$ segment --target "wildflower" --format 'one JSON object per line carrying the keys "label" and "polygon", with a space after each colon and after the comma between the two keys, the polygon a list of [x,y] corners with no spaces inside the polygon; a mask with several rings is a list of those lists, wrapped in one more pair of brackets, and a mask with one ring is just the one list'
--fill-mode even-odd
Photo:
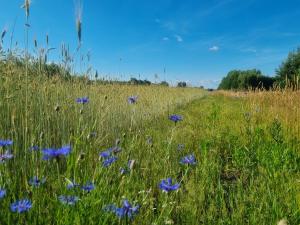
{"label": "wildflower", "polygon": [[177,184],[172,184],[172,180],[171,178],[167,178],[167,179],[162,180],[160,184],[159,183],[159,188],[163,191],[165,192],[174,191],[178,189],[179,189],[180,185],[181,184],[175,183]]}
{"label": "wildflower", "polygon": [[137,102],[138,96],[131,96],[129,97],[128,98],[128,103],[131,104],[135,104]]}
{"label": "wildflower", "polygon": [[95,186],[92,182],[88,182],[87,184],[81,187],[81,189],[89,193],[90,192],[95,189]]}
{"label": "wildflower", "polygon": [[33,177],[33,178],[29,180],[29,184],[34,187],[38,187],[45,183],[46,181],[46,179],[44,178],[40,179],[36,176]]}
{"label": "wildflower", "polygon": [[67,156],[71,151],[71,146],[67,145],[69,146],[64,146],[60,148],[56,149],[51,148],[47,149],[44,149],[43,152],[44,156],[43,154],[43,159],[45,160],[49,160],[54,158],[58,158],[60,156]]}
{"label": "wildflower", "polygon": [[190,154],[191,155],[188,155],[182,158],[180,161],[181,164],[194,165],[196,164],[196,160],[194,155]]}
{"label": "wildflower", "polygon": [[102,152],[98,155],[103,158],[107,158],[110,157],[114,152],[114,154],[118,153],[122,151],[122,148],[117,146],[113,146],[115,147],[112,147],[103,152]]}
{"label": "wildflower", "polygon": [[174,115],[169,116],[169,119],[174,122],[175,122],[175,125],[178,121],[182,121],[183,117],[182,119],[182,116],[174,114]]}
{"label": "wildflower", "polygon": [[20,200],[15,202],[10,205],[10,208],[12,212],[16,212],[21,213],[28,211],[29,211],[29,210],[32,206],[32,205],[31,201],[27,199],[22,199],[24,200]]}
{"label": "wildflower", "polygon": [[0,140],[0,147],[4,147],[11,146],[13,143],[13,141],[9,140]]}
{"label": "wildflower", "polygon": [[117,160],[117,157],[108,157],[110,158],[106,158],[103,162],[102,164],[103,166],[104,167],[108,167]]}
{"label": "wildflower", "polygon": [[87,97],[80,97],[82,98],[78,98],[77,97],[76,102],[81,104],[85,104],[89,102],[89,98]]}
{"label": "wildflower", "polygon": [[110,211],[120,218],[127,218],[131,219],[137,214],[140,207],[141,206],[135,205],[137,206],[133,206],[127,201],[129,200],[124,200],[123,202],[123,206],[119,208],[114,205],[110,205],[105,208],[106,211]]}
{"label": "wildflower", "polygon": [[70,180],[66,178],[65,178],[68,183],[67,188],[68,189],[70,189],[80,187],[80,185],[76,183],[75,182]]}
{"label": "wildflower", "polygon": [[75,203],[80,199],[76,196],[66,196],[62,195],[58,197],[59,201],[62,203],[66,205],[75,205]]}
{"label": "wildflower", "polygon": [[4,198],[6,195],[6,190],[4,189],[0,189],[0,199]]}
{"label": "wildflower", "polygon": [[107,158],[111,156],[111,151],[106,151],[102,152],[98,155],[101,157],[106,159]]}
{"label": "wildflower", "polygon": [[5,161],[10,159],[13,158],[13,153],[12,155],[10,151],[6,151],[4,154],[0,154],[0,164],[5,162]]}

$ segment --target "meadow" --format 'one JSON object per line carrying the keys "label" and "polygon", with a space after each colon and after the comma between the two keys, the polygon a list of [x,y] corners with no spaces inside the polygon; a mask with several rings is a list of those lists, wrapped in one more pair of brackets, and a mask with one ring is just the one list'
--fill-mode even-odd
{"label": "meadow", "polygon": [[[42,48],[34,41],[36,55],[32,56],[28,44],[30,5],[31,1],[25,0],[23,7],[25,11],[25,49],[20,51],[6,50],[0,45],[0,225],[31,224],[35,225],[126,224],[150,225],[171,224],[212,224],[216,225],[263,224],[300,224],[300,196],[299,183],[300,175],[299,92],[289,88],[269,91],[259,90],[244,92],[208,92],[199,88],[183,88],[167,87],[154,84],[148,86],[124,84],[117,82],[97,82],[97,77],[92,78],[88,60],[81,63],[82,17],[79,9],[76,19],[78,48],[74,57],[80,58],[78,65],[73,64],[75,60],[64,44],[61,50],[61,62],[51,66],[47,60],[49,36],[46,37],[47,48]],[[87,71],[73,76],[77,67]],[[1,45],[7,31],[3,31],[0,41]]]}
{"label": "meadow", "polygon": [[[81,81],[68,81],[58,78],[41,79],[30,75],[28,80],[22,79],[14,73],[1,73],[0,100],[1,108],[0,112],[1,162],[0,167],[1,207],[0,218],[1,224],[275,224],[282,219],[287,219],[290,224],[300,224],[299,167],[299,109],[298,93],[290,90],[268,92],[260,91],[249,93],[217,92],[212,94],[196,88],[178,88],[151,86],[89,84]],[[27,202],[17,202],[26,198]]]}

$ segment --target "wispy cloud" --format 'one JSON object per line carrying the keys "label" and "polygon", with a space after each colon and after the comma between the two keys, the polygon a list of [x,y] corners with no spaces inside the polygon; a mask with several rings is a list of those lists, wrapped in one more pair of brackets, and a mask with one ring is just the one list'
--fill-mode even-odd
{"label": "wispy cloud", "polygon": [[174,36],[178,43],[179,42],[183,42],[183,38],[179,35],[178,34],[174,35]]}
{"label": "wispy cloud", "polygon": [[209,48],[209,52],[210,51],[216,52],[220,50],[221,49],[217,46],[213,46]]}
{"label": "wispy cloud", "polygon": [[163,37],[162,40],[165,41],[169,41],[169,37]]}

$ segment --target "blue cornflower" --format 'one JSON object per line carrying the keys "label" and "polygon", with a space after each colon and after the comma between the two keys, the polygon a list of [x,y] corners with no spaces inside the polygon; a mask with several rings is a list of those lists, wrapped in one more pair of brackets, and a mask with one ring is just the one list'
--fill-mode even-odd
{"label": "blue cornflower", "polygon": [[68,182],[70,184],[67,185],[67,189],[77,188],[81,186],[75,182],[70,180],[66,178],[65,178]]}
{"label": "blue cornflower", "polygon": [[29,184],[34,187],[38,187],[45,183],[46,181],[46,179],[44,178],[40,179],[36,176],[35,176],[29,180]]}
{"label": "blue cornflower", "polygon": [[127,201],[129,200],[124,200],[123,202],[123,206],[119,208],[114,205],[110,205],[105,208],[106,211],[110,211],[120,218],[127,218],[132,219],[134,215],[136,215],[137,214],[140,207],[139,205],[133,206]]}
{"label": "blue cornflower", "polygon": [[11,140],[0,140],[0,147],[4,147],[11,146],[13,143],[13,141]]}
{"label": "blue cornflower", "polygon": [[60,156],[67,156],[71,151],[71,146],[67,145],[69,146],[64,146],[60,148],[56,149],[51,148],[47,149],[44,149],[43,152],[44,156],[43,154],[43,159],[45,160],[49,160],[54,158],[58,158]]}
{"label": "blue cornflower", "polygon": [[118,146],[113,146],[115,147],[112,147],[108,149],[107,150],[100,153],[99,156],[106,159],[107,158],[111,156],[112,154],[116,154],[122,151],[122,148]]}
{"label": "blue cornflower", "polygon": [[16,212],[21,213],[28,211],[32,206],[32,205],[31,201],[27,199],[22,199],[24,200],[20,200],[15,202],[10,205],[10,208],[12,212]]}
{"label": "blue cornflower", "polygon": [[3,163],[8,160],[12,158],[13,158],[13,153],[12,155],[10,151],[6,151],[4,154],[0,154],[0,164]]}
{"label": "blue cornflower", "polygon": [[135,104],[137,102],[138,96],[131,96],[129,97],[128,98],[128,103],[131,104]]}
{"label": "blue cornflower", "polygon": [[194,165],[197,163],[194,155],[193,154],[189,154],[191,155],[188,155],[182,158],[180,161],[181,164]]}
{"label": "blue cornflower", "polygon": [[81,189],[89,193],[90,192],[95,189],[95,185],[91,182],[86,183],[88,184],[82,186]]}
{"label": "blue cornflower", "polygon": [[160,184],[159,183],[159,188],[163,191],[165,192],[174,191],[178,189],[179,189],[180,185],[179,183],[173,184],[172,185],[172,180],[171,178],[167,178],[167,179],[162,180]]}
{"label": "blue cornflower", "polygon": [[99,155],[100,157],[105,158],[105,159],[110,157],[111,155],[111,151],[107,150],[108,151],[101,152]]}
{"label": "blue cornflower", "polygon": [[0,189],[0,199],[4,198],[6,195],[6,190],[4,189]]}
{"label": "blue cornflower", "polygon": [[110,158],[106,158],[103,162],[102,164],[103,166],[104,167],[108,167],[118,159],[117,157],[108,157]]}
{"label": "blue cornflower", "polygon": [[175,125],[178,121],[182,121],[183,117],[182,119],[182,116],[174,114],[175,115],[170,115],[169,118],[171,121],[175,122]]}
{"label": "blue cornflower", "polygon": [[85,104],[89,102],[89,98],[87,97],[80,97],[82,98],[78,98],[77,97],[76,102],[81,104]]}
{"label": "blue cornflower", "polygon": [[76,196],[66,196],[62,195],[58,197],[59,201],[62,203],[66,205],[75,205],[75,203],[80,199]]}

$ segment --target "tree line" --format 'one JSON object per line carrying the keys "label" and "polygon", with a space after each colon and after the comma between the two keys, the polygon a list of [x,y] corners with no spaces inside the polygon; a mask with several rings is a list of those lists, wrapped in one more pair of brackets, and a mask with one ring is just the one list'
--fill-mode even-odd
{"label": "tree line", "polygon": [[263,75],[261,71],[256,69],[248,70],[233,70],[228,73],[226,77],[223,78],[218,88],[222,90],[246,90],[251,89],[262,88],[268,90],[274,87],[278,87],[282,88],[288,86],[286,85],[298,86],[298,81],[300,77],[300,47],[297,50],[290,52],[286,60],[282,62],[278,69],[276,69],[276,75],[272,77],[267,76]]}

